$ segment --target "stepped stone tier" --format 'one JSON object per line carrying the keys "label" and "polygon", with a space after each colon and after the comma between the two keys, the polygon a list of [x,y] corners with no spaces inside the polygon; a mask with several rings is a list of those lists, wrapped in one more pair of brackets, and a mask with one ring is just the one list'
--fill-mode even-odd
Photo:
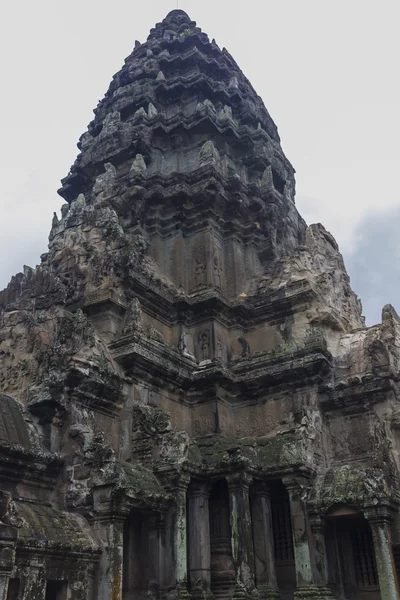
{"label": "stepped stone tier", "polygon": [[79,141],[80,153],[58,192],[66,201],[51,227],[48,250],[37,269],[26,267],[0,295],[0,600],[179,600],[319,599],[392,600],[399,598],[396,565],[400,552],[399,487],[400,435],[400,320],[392,306],[384,306],[381,323],[367,329],[334,238],[320,224],[308,226],[296,210],[294,170],[283,153],[277,129],[265,106],[228,52],[217,45],[182,10],[174,10],[133,50],[95,110],[95,117]]}

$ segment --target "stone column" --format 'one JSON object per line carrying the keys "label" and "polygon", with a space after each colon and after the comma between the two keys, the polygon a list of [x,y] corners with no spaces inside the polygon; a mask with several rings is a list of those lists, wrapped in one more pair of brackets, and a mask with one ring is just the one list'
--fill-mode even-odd
{"label": "stone column", "polygon": [[191,592],[192,598],[197,597],[202,598],[206,596],[211,596],[210,588],[211,584],[211,559],[210,536],[209,507],[210,488],[207,482],[192,482],[188,490],[189,510],[189,569]]}
{"label": "stone column", "polygon": [[128,517],[130,510],[128,505],[125,506],[122,500],[117,503],[114,502],[112,495],[112,486],[94,488],[93,497],[93,503],[95,515],[92,521],[92,527],[97,537],[101,542],[102,552],[99,563],[99,575],[97,583],[97,600],[122,600],[123,568],[123,533],[124,521]]}
{"label": "stone column", "polygon": [[7,599],[8,591],[9,575],[5,574],[4,574],[0,572],[0,600],[5,600]]}
{"label": "stone column", "polygon": [[367,511],[365,515],[370,524],[372,533],[381,596],[381,600],[399,600],[400,596],[399,591],[399,585],[393,556],[392,547],[390,526],[391,522],[391,516],[387,512],[377,509],[375,510]]}
{"label": "stone column", "polygon": [[314,579],[315,583],[321,586],[326,586],[328,581],[328,572],[327,555],[325,537],[325,519],[319,515],[314,513],[313,515],[309,515],[310,528],[311,532],[311,550],[313,555]]}
{"label": "stone column", "polygon": [[251,501],[252,511],[252,522],[254,546],[255,570],[256,586],[260,596],[267,600],[279,599],[280,595],[278,590],[275,563],[274,541],[272,519],[270,496],[270,491],[266,484],[260,482],[252,495]]}
{"label": "stone column", "polygon": [[190,598],[187,587],[187,526],[186,503],[186,495],[190,477],[186,476],[180,476],[175,483],[175,513],[173,523],[173,530],[174,546],[173,550],[176,582],[177,593],[179,598]]}
{"label": "stone column", "polygon": [[93,590],[94,578],[93,565],[85,565],[83,564],[75,570],[73,579],[68,582],[68,589],[65,594],[65,599],[72,597],[75,600],[93,600],[94,596],[94,588]]}
{"label": "stone column", "polygon": [[24,569],[24,574],[22,578],[19,593],[20,600],[45,600],[46,590],[46,580],[43,568],[43,565],[34,559],[32,559]]}
{"label": "stone column", "polygon": [[170,552],[170,547],[167,548],[166,532],[167,514],[166,510],[159,513],[156,523],[156,526],[158,534],[158,564],[159,580],[160,588],[162,589],[168,586],[169,583],[168,578],[168,556]]}
{"label": "stone column", "polygon": [[254,553],[252,533],[252,527],[249,496],[249,487],[252,481],[251,476],[242,473],[229,476],[227,479],[229,494],[231,533],[232,554],[235,566],[236,578],[236,582],[233,599],[246,598],[254,589]]}
{"label": "stone column", "polygon": [[163,539],[162,539],[165,534],[165,516],[163,512],[153,514],[155,515],[149,518],[149,573],[149,589],[157,596],[158,596],[162,587],[166,585],[163,568],[164,564]]}
{"label": "stone column", "polygon": [[289,494],[295,562],[297,586],[296,591],[294,596],[295,600],[309,600],[314,599],[327,600],[332,598],[332,595],[326,586],[321,581],[321,576],[318,572],[316,556],[318,555],[316,544],[316,540],[312,533],[306,506],[306,493],[309,483],[307,480],[298,478],[284,478],[283,482]]}
{"label": "stone column", "polygon": [[123,525],[127,514],[114,514],[104,515],[100,519],[96,519],[93,524],[93,529],[97,536],[101,540],[103,552],[100,559],[99,568],[99,574],[97,596],[98,600],[122,600],[123,566]]}
{"label": "stone column", "polygon": [[15,550],[17,539],[17,528],[10,525],[7,525],[0,523],[0,600],[6,600],[8,591],[9,578],[15,563]]}

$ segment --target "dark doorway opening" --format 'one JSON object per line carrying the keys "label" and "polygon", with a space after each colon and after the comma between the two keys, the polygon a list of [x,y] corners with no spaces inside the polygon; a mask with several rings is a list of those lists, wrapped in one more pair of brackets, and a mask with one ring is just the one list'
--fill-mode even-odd
{"label": "dark doorway opening", "polygon": [[20,587],[20,580],[15,578],[11,578],[9,581],[7,596],[7,600],[18,600],[20,596],[19,597]]}
{"label": "dark doorway opening", "polygon": [[229,497],[227,482],[223,479],[214,483],[209,500],[210,528],[211,566],[211,590],[217,600],[225,600],[232,597],[235,581],[235,571],[232,554]]}
{"label": "dark doorway opening", "polygon": [[288,493],[282,482],[278,481],[271,484],[271,507],[274,538],[274,545],[278,588],[284,594],[290,594],[294,593],[296,586],[296,574],[293,541],[290,505]]}
{"label": "dark doorway opening", "polygon": [[66,581],[48,580],[46,586],[46,591],[45,600],[66,600],[67,598],[68,585]]}
{"label": "dark doorway opening", "polygon": [[328,516],[326,524],[326,542],[328,565],[329,584],[334,596],[340,599],[349,598],[356,600],[380,600],[379,585],[372,534],[369,523],[362,514],[352,509],[346,509],[345,507]]}

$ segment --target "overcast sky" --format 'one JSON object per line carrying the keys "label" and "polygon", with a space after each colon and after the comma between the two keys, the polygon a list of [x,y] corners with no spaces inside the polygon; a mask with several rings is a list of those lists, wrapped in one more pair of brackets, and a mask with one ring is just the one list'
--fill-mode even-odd
{"label": "overcast sky", "polygon": [[[380,321],[381,307],[389,301],[400,311],[400,119],[399,50],[400,0],[179,0],[179,4],[212,39],[229,50],[266,104],[279,129],[284,151],[297,171],[297,206],[308,223],[321,222],[336,238],[343,253],[355,291],[360,295],[369,326]],[[176,6],[176,0],[112,0],[67,0],[21,0],[1,5],[0,64],[2,76],[0,158],[1,195],[0,248],[0,290],[24,264],[35,266],[46,247],[53,211],[58,211],[63,201],[55,193],[77,155],[76,143],[92,118],[92,111],[137,40],[145,41],[151,27]]]}

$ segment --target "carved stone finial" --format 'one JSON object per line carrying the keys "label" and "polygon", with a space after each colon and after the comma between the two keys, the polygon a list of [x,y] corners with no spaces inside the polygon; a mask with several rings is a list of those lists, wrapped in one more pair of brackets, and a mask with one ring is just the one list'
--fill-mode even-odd
{"label": "carved stone finial", "polygon": [[229,106],[225,105],[223,109],[220,114],[220,118],[222,119],[231,120],[233,119],[232,110],[233,109]]}
{"label": "carved stone finial", "polygon": [[273,186],[272,171],[271,166],[268,166],[264,171],[261,181],[261,187],[270,190]]}
{"label": "carved stone finial", "polygon": [[114,176],[116,175],[116,170],[115,166],[111,163],[108,162],[104,164],[105,170],[107,174]]}
{"label": "carved stone finial", "polygon": [[153,118],[158,115],[158,112],[155,106],[151,103],[149,103],[148,112],[148,116],[149,118]]}
{"label": "carved stone finial", "polygon": [[218,151],[211,140],[205,142],[202,147],[199,153],[199,163],[201,167],[206,164],[213,163],[220,164],[220,156]]}
{"label": "carved stone finial", "polygon": [[106,162],[104,166],[105,171],[99,175],[97,177],[93,186],[93,193],[97,195],[100,193],[112,188],[114,180],[116,176],[116,170],[115,166],[111,163]]}
{"label": "carved stone finial", "polygon": [[71,203],[71,212],[77,212],[84,209],[86,205],[86,200],[84,194],[79,194],[77,198]]}
{"label": "carved stone finial", "polygon": [[203,103],[203,106],[210,109],[213,112],[215,112],[215,107],[213,103],[207,98],[206,98]]}
{"label": "carved stone finial", "polygon": [[36,270],[27,265],[23,265],[23,272],[25,277],[26,277],[34,273],[35,271]]}
{"label": "carved stone finial", "polygon": [[134,118],[142,117],[145,116],[146,118],[147,114],[145,110],[144,107],[140,107],[134,114]]}
{"label": "carved stone finial", "polygon": [[147,170],[147,167],[143,157],[141,154],[137,154],[135,158],[132,163],[131,167],[130,172],[136,174],[145,174]]}
{"label": "carved stone finial", "polygon": [[25,522],[23,518],[19,514],[10,492],[4,491],[0,491],[0,522],[4,524],[19,528],[23,526]]}

